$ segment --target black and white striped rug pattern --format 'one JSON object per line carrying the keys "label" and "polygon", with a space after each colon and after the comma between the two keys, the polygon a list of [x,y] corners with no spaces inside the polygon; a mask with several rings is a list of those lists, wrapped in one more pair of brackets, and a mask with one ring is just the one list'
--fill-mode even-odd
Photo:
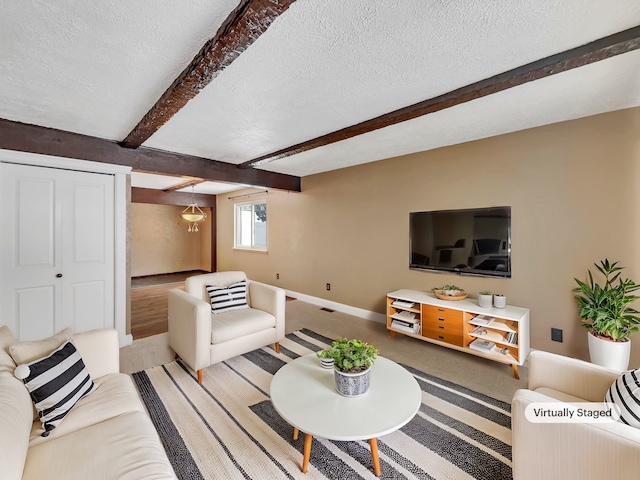
{"label": "black and white striped rug pattern", "polygon": [[[309,469],[306,475],[300,471],[304,438],[302,433],[296,442],[292,437],[292,429],[274,410],[269,397],[269,387],[273,374],[288,361],[327,347],[333,340],[306,329],[288,335],[281,345],[281,354],[266,347],[212,366],[203,371],[203,384],[199,386],[193,372],[179,360],[132,375],[179,479],[375,479],[368,441],[344,442],[313,438]],[[422,404],[414,419],[398,431],[378,439],[382,479],[511,479],[511,417],[509,404],[405,366],[414,375],[422,390]]]}

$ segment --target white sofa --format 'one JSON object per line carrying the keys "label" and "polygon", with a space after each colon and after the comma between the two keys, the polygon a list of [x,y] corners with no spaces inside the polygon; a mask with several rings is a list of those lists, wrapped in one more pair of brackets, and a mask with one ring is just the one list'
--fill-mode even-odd
{"label": "white sofa", "polygon": [[[185,290],[174,289],[169,292],[168,301],[168,323],[169,345],[179,357],[198,374],[198,383],[202,383],[202,369],[211,365],[271,344],[279,353],[279,342],[285,337],[285,293],[283,289],[247,279],[245,273],[240,271],[228,271],[193,276],[186,279]],[[212,314],[210,298],[205,288],[206,284],[224,287],[243,280],[247,280],[247,302],[250,308]]]}
{"label": "white sofa", "polygon": [[621,374],[587,362],[542,351],[533,351],[529,357],[529,388],[517,390],[512,401],[513,470],[514,480],[593,479],[614,479],[619,480],[640,478],[640,429],[620,423],[597,424],[577,423],[533,423],[528,421],[525,415],[526,406],[538,402],[604,402],[606,391]]}
{"label": "white sofa", "polygon": [[13,335],[5,326],[0,331],[0,477],[4,480],[49,478],[70,480],[103,479],[172,479],[176,478],[154,427],[143,406],[131,378],[127,375],[119,373],[119,352],[118,335],[115,330],[98,330],[74,335],[73,340],[97,389],[81,399],[47,438],[40,435],[43,430],[41,421],[34,417],[33,403],[23,382],[13,376],[16,366],[8,352],[8,346],[14,342]]}

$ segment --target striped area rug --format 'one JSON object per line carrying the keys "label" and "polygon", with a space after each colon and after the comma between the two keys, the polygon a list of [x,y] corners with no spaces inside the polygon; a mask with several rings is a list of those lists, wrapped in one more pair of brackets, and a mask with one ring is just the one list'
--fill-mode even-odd
{"label": "striped area rug", "polygon": [[[182,479],[375,479],[369,445],[366,441],[343,442],[314,438],[308,474],[302,474],[301,467],[304,435],[294,442],[291,427],[276,413],[270,401],[269,386],[274,373],[283,365],[296,358],[328,347],[332,340],[305,329],[288,335],[281,343],[281,354],[266,347],[212,366],[203,371],[203,384],[199,386],[193,372],[180,360],[132,374],[178,477]],[[415,418],[397,432],[378,438],[381,478],[434,479],[511,479],[511,424],[510,405],[407,366],[422,388],[422,404]]]}

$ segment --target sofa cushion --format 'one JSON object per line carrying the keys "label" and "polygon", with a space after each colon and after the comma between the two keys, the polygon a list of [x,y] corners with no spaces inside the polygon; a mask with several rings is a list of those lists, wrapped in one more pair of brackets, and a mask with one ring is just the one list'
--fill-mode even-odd
{"label": "sofa cushion", "polygon": [[69,479],[161,479],[176,478],[155,430],[145,412],[133,412],[114,417],[108,421],[100,422],[74,432],[31,447],[28,452],[23,476],[23,480],[38,480],[50,478]]}
{"label": "sofa cushion", "polygon": [[214,285],[206,285],[205,287],[210,298],[212,313],[217,314],[240,309],[245,309],[249,308],[246,297],[247,282],[244,280],[232,284],[227,287]]}
{"label": "sofa cushion", "polygon": [[17,480],[21,478],[27,453],[29,433],[33,420],[32,403],[28,393],[22,382],[15,378],[12,372],[0,372],[0,477],[4,480]]}
{"label": "sofa cushion", "polygon": [[619,421],[633,427],[640,428],[640,369],[624,372],[619,378],[615,380],[605,395],[605,402],[615,404],[620,410],[620,416]]}
{"label": "sofa cushion", "polygon": [[9,351],[16,365],[28,363],[46,356],[55,350],[68,340],[72,338],[72,330],[68,327],[52,336],[41,340],[16,343],[9,346]]}
{"label": "sofa cushion", "polygon": [[9,353],[9,346],[16,342],[14,335],[7,326],[0,326],[0,372],[7,372],[13,374],[16,365]]}
{"label": "sofa cushion", "polygon": [[115,373],[95,379],[96,389],[92,394],[81,398],[58,426],[48,437],[42,437],[43,428],[40,421],[33,422],[29,443],[31,447],[63,436],[94,424],[99,423],[124,414],[134,412],[145,412],[130,376],[125,374]]}
{"label": "sofa cushion", "polygon": [[95,389],[95,385],[92,381],[72,340],[68,341],[47,356],[29,363],[19,364],[15,371],[16,377],[22,380],[29,391],[34,402],[44,429],[42,436],[47,436],[64,418],[78,400]]}
{"label": "sofa cushion", "polygon": [[212,314],[211,344],[218,344],[264,330],[275,327],[276,322],[274,316],[266,312],[257,309],[247,308],[248,309],[230,311],[218,314]]}

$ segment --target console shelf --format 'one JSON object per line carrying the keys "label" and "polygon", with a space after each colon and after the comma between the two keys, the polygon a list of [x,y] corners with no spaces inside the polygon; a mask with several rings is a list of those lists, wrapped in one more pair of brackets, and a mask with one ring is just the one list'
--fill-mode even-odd
{"label": "console shelf", "polygon": [[[467,299],[459,301],[450,301],[438,299],[432,293],[401,289],[387,294],[387,326],[391,338],[397,333],[499,362],[511,365],[516,378],[519,378],[518,367],[523,364],[529,352],[529,309],[512,306],[500,309],[492,307],[488,308],[479,307],[475,299]],[[392,325],[393,320],[404,315],[403,311],[413,314],[412,324],[419,324],[414,331],[402,330]],[[475,347],[481,341],[493,342],[496,347],[490,351],[481,351],[473,349],[470,344],[477,340]],[[485,326],[486,318],[493,319]]]}

